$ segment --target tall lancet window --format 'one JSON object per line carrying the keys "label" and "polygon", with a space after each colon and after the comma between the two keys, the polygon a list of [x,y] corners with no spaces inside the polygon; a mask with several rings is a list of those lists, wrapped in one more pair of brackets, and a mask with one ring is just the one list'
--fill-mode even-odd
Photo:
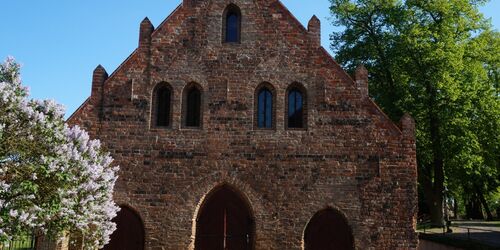
{"label": "tall lancet window", "polygon": [[224,41],[227,43],[238,43],[240,42],[241,30],[241,14],[240,10],[236,5],[232,4],[226,8],[225,15],[225,24]]}
{"label": "tall lancet window", "polygon": [[184,116],[184,127],[201,127],[201,118],[202,114],[201,112],[202,96],[201,87],[196,84],[192,83],[184,89],[184,112],[183,111]]}
{"label": "tall lancet window", "polygon": [[256,95],[256,124],[258,128],[270,129],[274,127],[274,110],[275,112],[274,105],[274,89],[269,83],[264,83],[257,88]]}
{"label": "tall lancet window", "polygon": [[271,128],[272,126],[272,110],[273,100],[271,91],[266,88],[264,88],[259,92],[258,99],[258,127],[261,128]]}
{"label": "tall lancet window", "polygon": [[153,106],[155,127],[169,127],[171,118],[171,99],[172,93],[171,88],[168,84],[164,83],[160,83],[155,89],[154,93]]}
{"label": "tall lancet window", "polygon": [[305,128],[307,120],[306,117],[307,114],[306,109],[306,99],[305,90],[303,86],[297,83],[293,83],[288,89],[287,94],[287,128]]}

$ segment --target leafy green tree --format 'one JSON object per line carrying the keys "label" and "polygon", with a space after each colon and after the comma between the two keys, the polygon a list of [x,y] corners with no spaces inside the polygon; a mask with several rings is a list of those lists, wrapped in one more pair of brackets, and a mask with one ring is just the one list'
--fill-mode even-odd
{"label": "leafy green tree", "polygon": [[499,174],[500,114],[498,84],[500,52],[500,37],[477,9],[485,0],[438,0],[432,1],[416,0],[330,0],[334,24],[345,28],[331,36],[332,47],[336,52],[336,58],[343,66],[351,70],[359,64],[365,64],[370,73],[370,93],[392,119],[396,120],[405,112],[410,112],[417,121],[417,158],[419,170],[419,184],[434,224],[442,226],[443,220],[442,206],[446,184],[452,193],[458,193],[459,187],[463,190],[472,189],[477,195],[495,190],[498,185]]}

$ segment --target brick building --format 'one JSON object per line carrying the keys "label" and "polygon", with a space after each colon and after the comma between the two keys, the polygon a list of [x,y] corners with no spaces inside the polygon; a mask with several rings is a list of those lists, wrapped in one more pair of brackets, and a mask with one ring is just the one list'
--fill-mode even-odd
{"label": "brick building", "polygon": [[93,137],[100,139],[121,167],[114,197],[123,209],[117,218],[118,228],[106,249],[281,249],[360,249],[416,249],[417,239],[415,232],[416,196],[416,160],[413,119],[404,115],[399,125],[395,125],[368,96],[368,72],[360,66],[352,79],[320,45],[320,21],[314,16],[305,29],[278,0],[185,0],[156,30],[146,18],[140,25],[139,46],[110,77],[100,65],[94,72],[91,96],[69,119],[70,124],[78,124],[88,130]]}

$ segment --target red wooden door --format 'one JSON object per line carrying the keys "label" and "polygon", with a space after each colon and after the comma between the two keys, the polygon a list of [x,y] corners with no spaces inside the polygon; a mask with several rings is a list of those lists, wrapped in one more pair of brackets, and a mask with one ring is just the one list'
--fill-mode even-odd
{"label": "red wooden door", "polygon": [[350,227],[344,217],[338,212],[332,209],[325,209],[315,214],[307,226],[304,237],[305,245],[305,250],[353,250],[354,248],[353,238]]}
{"label": "red wooden door", "polygon": [[241,198],[229,188],[223,187],[209,195],[204,203],[197,220],[197,226],[195,246],[195,250],[248,250],[252,249],[253,229],[253,222],[249,207]]}
{"label": "red wooden door", "polygon": [[112,233],[110,242],[102,249],[107,250],[144,250],[144,231],[142,222],[138,215],[133,211],[126,207],[121,207],[121,209],[113,220],[117,225],[117,229]]}

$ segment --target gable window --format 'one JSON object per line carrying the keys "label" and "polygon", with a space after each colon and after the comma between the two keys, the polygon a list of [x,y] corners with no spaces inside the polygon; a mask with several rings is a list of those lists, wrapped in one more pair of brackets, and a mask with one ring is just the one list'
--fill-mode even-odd
{"label": "gable window", "polygon": [[257,126],[260,128],[272,128],[273,116],[273,95],[269,89],[265,87],[259,90],[257,105]]}
{"label": "gable window", "polygon": [[275,123],[276,119],[275,117],[276,111],[275,103],[276,97],[276,92],[273,86],[269,83],[263,82],[255,88],[254,101],[255,105],[254,112],[254,127],[261,129],[271,129],[275,127]]}
{"label": "gable window", "polygon": [[162,83],[155,89],[154,94],[154,117],[155,121],[154,122],[155,126],[160,127],[166,127],[170,126],[171,110],[171,94],[172,92],[170,87],[166,83]]}
{"label": "gable window", "polygon": [[185,111],[184,113],[185,117],[184,123],[186,127],[200,127],[201,121],[201,98],[202,96],[200,88],[197,85],[193,84],[187,87],[185,91],[185,103],[184,107]]}
{"label": "gable window", "polygon": [[224,37],[224,41],[227,43],[238,43],[240,42],[241,28],[241,13],[239,9],[236,5],[232,4],[226,8],[225,15],[224,24],[225,28]]}
{"label": "gable window", "polygon": [[306,116],[305,107],[306,101],[305,92],[303,89],[303,87],[295,84],[289,88],[287,96],[287,128],[304,128],[306,123]]}

